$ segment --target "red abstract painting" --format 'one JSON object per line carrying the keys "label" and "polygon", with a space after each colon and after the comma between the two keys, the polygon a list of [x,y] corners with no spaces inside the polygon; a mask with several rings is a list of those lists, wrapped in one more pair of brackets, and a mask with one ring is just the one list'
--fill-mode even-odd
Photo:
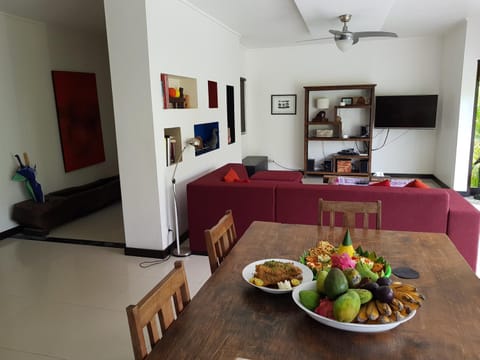
{"label": "red abstract painting", "polygon": [[52,75],[55,97],[58,121],[63,157],[65,172],[68,172],[105,161],[105,156],[97,91],[95,74],[91,73],[72,72],[62,71],[52,71]]}

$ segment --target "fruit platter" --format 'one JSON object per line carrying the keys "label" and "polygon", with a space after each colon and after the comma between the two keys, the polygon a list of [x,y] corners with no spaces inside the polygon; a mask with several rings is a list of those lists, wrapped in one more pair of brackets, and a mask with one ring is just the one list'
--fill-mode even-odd
{"label": "fruit platter", "polygon": [[[360,266],[373,272],[379,277],[390,277],[391,273],[391,266],[383,257],[379,256],[373,251],[364,251],[360,245],[355,249],[352,244],[352,243],[349,231],[348,229],[342,243],[337,249],[327,241],[320,241],[317,246],[304,252],[300,258],[300,262],[312,269],[315,279],[318,272],[324,270],[328,271],[332,266],[332,261],[336,263],[348,258],[342,254],[347,254],[360,268]],[[373,274],[373,278],[377,279]]]}
{"label": "fruit platter", "polygon": [[386,260],[377,256],[374,252],[366,252],[359,247],[355,250],[352,245],[348,229],[341,246],[337,249],[327,242],[320,242],[316,249],[321,248],[322,252],[315,250],[320,258],[315,269],[310,264],[313,258],[312,251],[303,257],[309,267],[316,274],[316,278],[310,282],[305,282],[294,288],[292,296],[295,303],[312,318],[326,325],[347,331],[364,332],[379,332],[392,329],[414,317],[418,308],[422,305],[425,298],[415,286],[390,279],[390,266]]}
{"label": "fruit platter", "polygon": [[294,288],[305,282],[309,282],[313,280],[313,273],[307,266],[296,261],[285,259],[262,259],[249,264],[242,270],[242,276],[245,281],[251,285],[267,293],[280,294],[291,292]]}

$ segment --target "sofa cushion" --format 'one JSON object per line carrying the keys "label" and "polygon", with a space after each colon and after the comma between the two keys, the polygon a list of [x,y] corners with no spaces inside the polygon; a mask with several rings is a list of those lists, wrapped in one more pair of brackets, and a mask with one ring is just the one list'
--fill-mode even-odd
{"label": "sofa cushion", "polygon": [[219,168],[209,172],[195,180],[196,183],[203,183],[214,184],[221,183],[225,184],[224,177],[230,169],[233,169],[237,174],[241,180],[248,179],[248,175],[246,170],[243,164],[237,163],[229,163]]}
{"label": "sofa cushion", "polygon": [[391,183],[389,179],[388,179],[381,181],[377,182],[373,182],[368,185],[370,186],[377,186],[390,187],[391,185]]}
{"label": "sofa cushion", "polygon": [[272,171],[259,171],[251,176],[251,180],[260,181],[266,180],[269,181],[280,181],[293,182],[300,183],[303,177],[303,173],[296,171],[291,171],[276,170]]}
{"label": "sofa cushion", "polygon": [[230,183],[235,182],[240,180],[240,178],[234,169],[230,168],[226,174],[225,175],[223,179],[225,182]]}
{"label": "sofa cushion", "polygon": [[425,184],[425,183],[418,179],[416,179],[412,181],[405,185],[405,187],[420,188],[426,189],[430,187],[429,186]]}

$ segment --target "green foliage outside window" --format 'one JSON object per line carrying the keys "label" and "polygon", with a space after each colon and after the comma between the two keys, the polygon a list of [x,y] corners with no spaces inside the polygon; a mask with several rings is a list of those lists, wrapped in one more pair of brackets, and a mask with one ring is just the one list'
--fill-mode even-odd
{"label": "green foliage outside window", "polygon": [[480,188],[480,93],[477,99],[476,117],[475,126],[475,135],[473,153],[472,162],[473,160],[472,167],[471,180],[470,184],[471,188]]}

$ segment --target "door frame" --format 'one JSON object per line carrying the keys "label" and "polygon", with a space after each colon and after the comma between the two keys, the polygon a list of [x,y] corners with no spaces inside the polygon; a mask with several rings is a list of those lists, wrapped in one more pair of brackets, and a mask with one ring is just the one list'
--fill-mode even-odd
{"label": "door frame", "polygon": [[467,193],[471,195],[475,195],[480,193],[480,188],[472,188],[471,185],[472,166],[474,149],[477,117],[477,111],[479,90],[480,80],[480,60],[477,60],[477,69],[475,89],[474,101],[472,121],[471,143],[470,150],[469,163],[468,180]]}

